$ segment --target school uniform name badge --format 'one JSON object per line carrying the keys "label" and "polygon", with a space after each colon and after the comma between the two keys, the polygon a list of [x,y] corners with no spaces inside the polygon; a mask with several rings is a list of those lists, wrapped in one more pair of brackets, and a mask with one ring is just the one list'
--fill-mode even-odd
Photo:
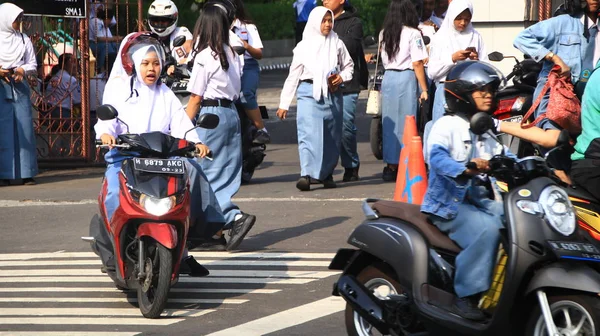
{"label": "school uniform name badge", "polygon": [[581,77],[583,78],[580,80],[587,82],[590,77],[592,72],[590,70],[586,69],[582,72]]}

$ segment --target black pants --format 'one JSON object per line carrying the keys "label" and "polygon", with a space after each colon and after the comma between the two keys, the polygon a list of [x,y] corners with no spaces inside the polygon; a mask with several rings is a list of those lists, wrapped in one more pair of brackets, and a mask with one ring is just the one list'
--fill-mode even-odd
{"label": "black pants", "polygon": [[578,160],[572,162],[570,177],[574,185],[585,190],[591,194],[597,199],[600,199],[600,160],[586,159]]}
{"label": "black pants", "polygon": [[296,31],[295,29],[296,37],[296,44],[298,44],[302,39],[303,32],[306,26],[307,22],[296,22]]}

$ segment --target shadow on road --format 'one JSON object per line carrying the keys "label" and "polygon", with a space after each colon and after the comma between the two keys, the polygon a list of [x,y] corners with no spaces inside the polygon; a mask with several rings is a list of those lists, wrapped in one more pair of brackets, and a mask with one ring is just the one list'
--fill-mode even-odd
{"label": "shadow on road", "polygon": [[265,231],[256,236],[246,240],[245,239],[244,250],[264,250],[268,247],[275,244],[289,239],[298,238],[317,230],[328,228],[338,225],[352,218],[351,217],[343,216],[339,216],[335,217],[330,217],[317,220],[301,225],[301,226],[281,228]]}

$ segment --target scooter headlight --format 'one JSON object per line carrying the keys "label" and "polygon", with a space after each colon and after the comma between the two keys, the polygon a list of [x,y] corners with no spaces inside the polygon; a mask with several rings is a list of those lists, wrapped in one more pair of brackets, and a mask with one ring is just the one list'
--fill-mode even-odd
{"label": "scooter headlight", "polygon": [[161,216],[169,212],[173,207],[176,203],[176,200],[174,196],[159,199],[143,194],[141,194],[139,201],[140,205],[150,214],[157,216]]}
{"label": "scooter headlight", "polygon": [[563,235],[568,236],[574,233],[576,228],[576,215],[572,204],[568,197],[567,193],[559,187],[554,185],[545,188],[542,192],[539,201],[538,201],[544,211],[546,220],[554,230]]}

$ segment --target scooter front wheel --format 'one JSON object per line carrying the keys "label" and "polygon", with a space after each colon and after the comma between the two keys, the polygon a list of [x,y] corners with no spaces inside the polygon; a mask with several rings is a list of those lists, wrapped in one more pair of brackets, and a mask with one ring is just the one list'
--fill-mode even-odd
{"label": "scooter front wheel", "polygon": [[[398,282],[395,280],[393,272],[383,265],[370,265],[363,269],[357,276],[357,280],[373,293],[379,300],[385,300],[391,295],[401,295],[403,292]],[[352,308],[349,304],[346,304],[345,315],[345,323],[348,336],[364,336],[381,335],[378,330],[372,326],[356,312]]]}
{"label": "scooter front wheel", "polygon": [[153,240],[146,240],[146,259],[144,272],[147,276],[141,280],[140,285],[137,291],[137,297],[140,310],[145,318],[158,318],[166,305],[170,288],[171,282],[173,258],[170,250]]}
{"label": "scooter front wheel", "polygon": [[[549,296],[548,299],[554,323],[561,335],[600,336],[600,300],[596,297],[581,295],[568,295],[566,296]],[[545,336],[548,334],[546,324],[539,305],[533,312],[527,325],[526,336]]]}

